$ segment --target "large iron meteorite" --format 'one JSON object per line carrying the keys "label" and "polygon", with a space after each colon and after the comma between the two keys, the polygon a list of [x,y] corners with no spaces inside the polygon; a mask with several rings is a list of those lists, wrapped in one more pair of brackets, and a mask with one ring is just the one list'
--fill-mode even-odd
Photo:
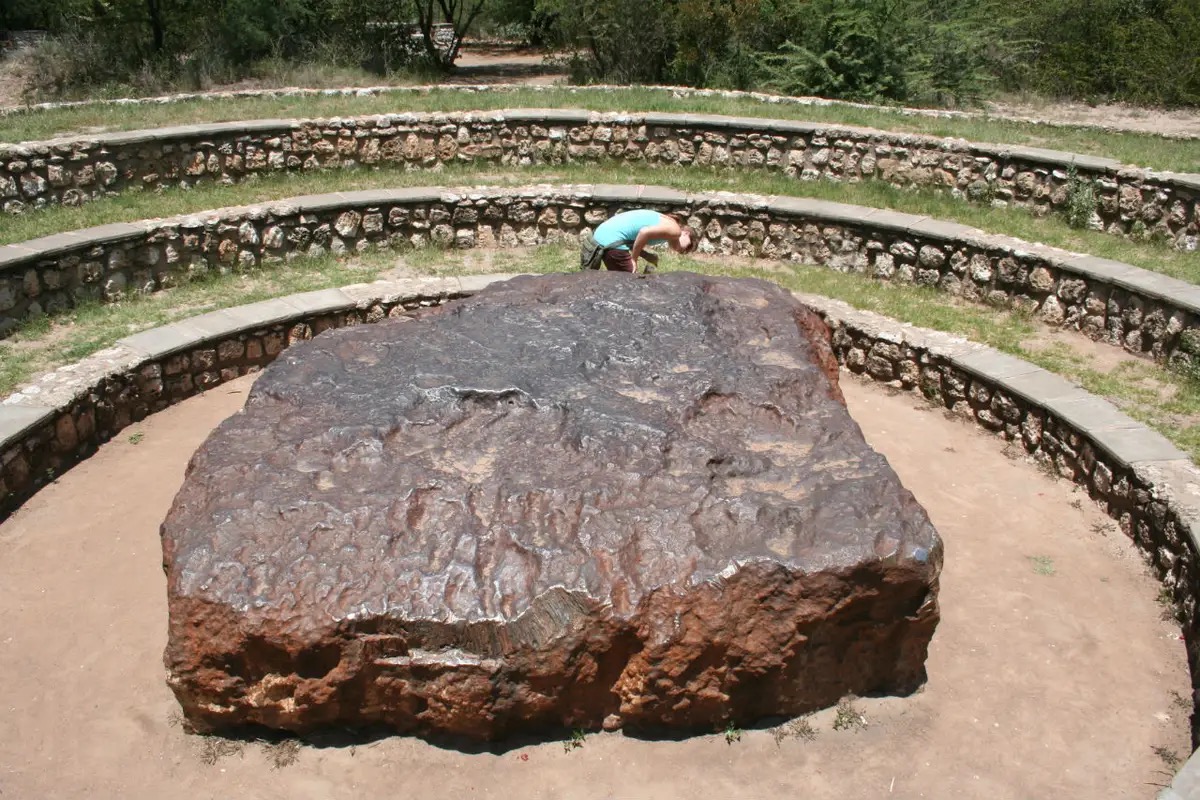
{"label": "large iron meteorite", "polygon": [[782,289],[765,282],[673,274],[647,278],[590,273],[516,279],[410,319],[335,330],[287,350],[257,381],[244,410],[224,422],[197,451],[162,531],[170,617],[165,659],[171,684],[190,723],[200,731],[255,724],[301,732],[324,726],[388,725],[400,731],[485,738],[571,726],[698,729],[827,707],[846,693],[909,692],[924,682],[926,651],[938,619],[936,592],[943,547],[925,513],[846,412],[825,324]]}

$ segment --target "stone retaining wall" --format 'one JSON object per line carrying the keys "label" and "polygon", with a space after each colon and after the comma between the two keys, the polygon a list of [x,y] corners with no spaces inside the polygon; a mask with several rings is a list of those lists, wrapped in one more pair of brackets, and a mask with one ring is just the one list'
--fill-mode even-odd
{"label": "stone retaining wall", "polygon": [[[832,328],[835,353],[846,368],[895,387],[922,393],[931,403],[1002,437],[1015,456],[1029,456],[1086,489],[1142,550],[1170,593],[1184,629],[1196,702],[1200,697],[1200,470],[1164,438],[1058,376],[984,346],[939,333],[914,328],[819,297],[801,296]],[[204,315],[125,338],[109,350],[47,376],[35,386],[0,403],[0,520],[32,493],[134,421],[185,398],[262,367],[289,344],[327,329],[402,315],[405,310],[472,293],[509,275],[471,278],[383,282],[303,294]],[[1193,739],[1200,743],[1200,717],[1193,716]],[[1200,770],[1200,760],[1194,755],[1188,770]]]}
{"label": "stone retaining wall", "polygon": [[31,316],[58,313],[82,301],[115,300],[128,291],[153,292],[206,272],[247,270],[303,255],[344,254],[383,246],[514,247],[571,239],[616,211],[645,204],[681,215],[702,234],[698,251],[793,261],[903,283],[934,287],[958,297],[1032,312],[1047,323],[1081,330],[1093,338],[1179,365],[1200,357],[1200,287],[1116,262],[1084,256],[909,214],[796,198],[776,198],[724,193],[692,195],[661,187],[590,186],[383,190],[314,196],[145,223],[116,224],[0,247],[0,337]]}
{"label": "stone retaining wall", "polygon": [[492,163],[512,167],[573,162],[626,161],[662,166],[689,165],[777,171],[806,180],[882,180],[893,185],[937,187],[974,201],[1025,206],[1042,215],[1068,202],[1070,170],[1094,183],[1097,205],[1092,226],[1115,233],[1152,232],[1168,237],[1181,249],[1200,248],[1200,175],[1163,172],[1127,167],[1110,159],[1025,147],[969,143],[965,141],[806,122],[663,113],[604,114],[575,110],[513,110],[501,112],[398,114],[332,120],[267,120],[196,125],[0,146],[0,203],[7,214],[55,203],[74,205],[132,187],[192,186],[206,182],[237,182],[254,175],[358,166],[426,169],[457,162]]}

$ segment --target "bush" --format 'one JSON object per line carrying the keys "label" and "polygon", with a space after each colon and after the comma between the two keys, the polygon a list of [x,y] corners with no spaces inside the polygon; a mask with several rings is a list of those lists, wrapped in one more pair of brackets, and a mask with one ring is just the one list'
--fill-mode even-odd
{"label": "bush", "polygon": [[1200,4],[1192,0],[1049,0],[1037,3],[1029,1],[1019,16],[1022,33],[1034,43],[1035,58],[1020,77],[1019,86],[1055,95],[1096,100],[1118,99],[1151,104],[1200,105]]}
{"label": "bush", "polygon": [[869,102],[905,100],[907,96],[907,76],[911,46],[903,24],[904,20],[896,13],[901,5],[890,0],[851,0],[845,3],[834,0],[819,0],[810,5],[804,36],[799,42],[786,41],[777,52],[761,58],[768,87],[787,94],[805,94]]}
{"label": "bush", "polygon": [[266,73],[280,75],[304,69],[312,74],[311,64],[367,70],[382,74],[421,66],[427,57],[422,40],[411,36],[408,0],[147,0],[111,0],[93,5],[59,0],[55,36],[33,49],[32,81],[25,91],[28,99],[84,95],[151,94],[177,90],[201,90]]}
{"label": "bush", "polygon": [[763,51],[774,50],[786,39],[788,31],[796,25],[796,5],[775,0],[680,0],[674,12],[675,47],[667,78],[673,83],[724,88],[747,89],[757,88],[762,84],[763,72],[760,57]]}
{"label": "bush", "polygon": [[40,30],[50,26],[51,20],[46,4],[40,0],[4,0],[0,5],[0,36],[6,31],[15,30]]}
{"label": "bush", "polygon": [[804,34],[761,58],[768,87],[790,94],[809,94],[868,102],[900,102],[950,106],[977,105],[996,83],[997,61],[1023,48],[1008,29],[1010,20],[992,0],[854,0],[850,3],[822,0],[805,7],[808,17],[802,17],[796,26]]}
{"label": "bush", "polygon": [[483,8],[479,21],[479,30],[485,34],[503,40],[518,41],[537,46],[551,43],[556,33],[556,14],[540,9],[536,0],[491,0]]}
{"label": "bush", "polygon": [[[159,87],[157,80],[149,77],[153,72],[142,62],[113,55],[107,41],[83,28],[74,28],[54,37],[35,44],[28,55],[30,67],[23,93],[26,100],[30,102],[49,97],[70,97],[82,94],[140,94],[155,93]],[[100,87],[107,87],[107,92],[97,91]]]}
{"label": "bush", "polygon": [[914,42],[908,67],[908,102],[940,106],[976,106],[995,89],[1000,72],[1028,57],[1029,43],[1019,39],[1013,28],[1013,20],[1006,11],[1007,3],[990,0],[944,0],[940,3],[919,4],[910,24],[915,25]]}

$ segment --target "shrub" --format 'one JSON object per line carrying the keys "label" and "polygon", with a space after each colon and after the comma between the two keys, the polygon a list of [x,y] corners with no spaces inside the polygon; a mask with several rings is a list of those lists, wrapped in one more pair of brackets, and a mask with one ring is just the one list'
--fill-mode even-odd
{"label": "shrub", "polygon": [[762,57],[767,86],[787,94],[807,94],[869,102],[907,99],[906,78],[911,46],[905,33],[903,21],[897,13],[899,3],[888,0],[852,0],[848,2],[819,0],[808,7],[809,16],[803,38],[797,42],[787,40],[776,52]]}
{"label": "shrub", "polygon": [[1153,104],[1200,105],[1200,4],[1193,0],[1047,0],[1036,2],[1025,0],[1017,15],[1024,36],[1035,43],[1033,60],[1021,76],[1016,76],[1023,86],[1044,92],[1093,100],[1120,99]]}

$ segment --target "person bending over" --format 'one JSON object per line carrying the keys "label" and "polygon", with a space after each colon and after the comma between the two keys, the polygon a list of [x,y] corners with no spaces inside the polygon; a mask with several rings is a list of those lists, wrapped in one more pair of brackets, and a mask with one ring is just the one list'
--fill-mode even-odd
{"label": "person bending over", "polygon": [[602,263],[609,270],[636,273],[638,259],[643,258],[648,262],[644,272],[649,273],[657,266],[658,260],[656,254],[643,250],[649,245],[668,244],[673,251],[689,254],[696,247],[697,237],[694,230],[682,225],[675,217],[647,209],[638,209],[617,214],[604,222],[593,232],[583,234],[581,241],[581,269],[599,269]]}

